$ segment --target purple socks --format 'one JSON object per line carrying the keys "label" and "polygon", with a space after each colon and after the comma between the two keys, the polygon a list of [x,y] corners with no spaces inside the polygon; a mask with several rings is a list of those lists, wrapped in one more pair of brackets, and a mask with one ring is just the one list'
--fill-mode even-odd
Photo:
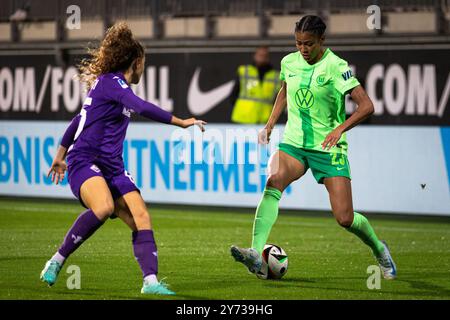
{"label": "purple socks", "polygon": [[67,233],[61,246],[58,250],[59,254],[66,258],[71,254],[81,245],[83,241],[87,240],[103,223],[103,222],[96,217],[92,210],[87,210],[78,216],[77,220],[74,223],[71,228]]}
{"label": "purple socks", "polygon": [[[67,258],[104,223],[96,217],[92,210],[88,210],[79,215],[79,216],[65,236],[63,243],[57,252],[65,259]],[[158,264],[157,249],[152,230],[141,230],[132,233],[132,239],[134,255],[140,266],[144,278],[152,275],[156,276],[158,272]]]}
{"label": "purple socks", "polygon": [[151,230],[142,230],[133,232],[132,237],[133,248],[135,257],[139,264],[143,274],[144,278],[150,275],[157,275],[158,269],[158,264],[157,249],[154,238],[153,231]]}

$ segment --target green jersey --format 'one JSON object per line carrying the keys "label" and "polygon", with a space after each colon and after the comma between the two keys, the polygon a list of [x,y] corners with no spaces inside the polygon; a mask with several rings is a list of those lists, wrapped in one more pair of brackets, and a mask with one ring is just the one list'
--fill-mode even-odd
{"label": "green jersey", "polygon": [[[280,79],[286,82],[288,114],[288,118],[282,142],[298,148],[309,149],[325,152],[321,145],[327,135],[345,121],[345,94],[351,89],[359,85],[358,81],[352,74],[347,62],[333,53],[330,49],[326,49],[320,61],[312,65],[308,64],[298,51],[287,55],[281,61]],[[345,132],[335,147],[331,148],[328,152],[347,154],[347,141]]]}

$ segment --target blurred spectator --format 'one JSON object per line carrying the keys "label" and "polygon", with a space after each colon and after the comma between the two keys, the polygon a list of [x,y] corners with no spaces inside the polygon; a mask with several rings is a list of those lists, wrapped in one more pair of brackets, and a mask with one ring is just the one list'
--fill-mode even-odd
{"label": "blurred spectator", "polygon": [[266,123],[272,111],[273,103],[280,88],[279,71],[275,70],[270,63],[269,56],[269,49],[265,45],[256,49],[253,58],[253,63],[239,66],[237,70],[237,80],[231,96],[231,101],[234,106],[231,118],[232,122],[247,124],[251,124]]}

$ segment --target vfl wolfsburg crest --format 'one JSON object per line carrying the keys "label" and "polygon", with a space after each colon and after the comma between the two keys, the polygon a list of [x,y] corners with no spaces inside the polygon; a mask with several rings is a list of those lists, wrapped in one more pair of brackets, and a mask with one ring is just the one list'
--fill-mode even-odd
{"label": "vfl wolfsburg crest", "polygon": [[314,103],[314,97],[311,91],[307,88],[300,88],[295,94],[295,101],[298,107],[302,109],[307,109],[311,108]]}
{"label": "vfl wolfsburg crest", "polygon": [[316,79],[317,85],[322,86],[325,82],[325,77],[323,74],[316,77]]}

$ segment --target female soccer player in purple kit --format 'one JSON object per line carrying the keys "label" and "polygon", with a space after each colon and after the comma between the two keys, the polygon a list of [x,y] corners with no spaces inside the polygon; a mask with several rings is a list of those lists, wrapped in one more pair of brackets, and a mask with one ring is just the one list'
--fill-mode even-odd
{"label": "female soccer player in purple kit", "polygon": [[[124,22],[116,24],[108,30],[99,48],[91,52],[91,59],[83,60],[80,66],[81,72],[80,78],[90,90],[79,115],[74,118],[64,134],[49,173],[56,184],[64,178],[65,171],[68,170],[68,179],[72,192],[88,210],[80,215],[67,233],[62,244],[54,255],[46,264],[41,274],[41,280],[52,286],[56,281],[58,275],[66,259],[85,241],[111,216],[119,216],[132,230],[132,241],[134,253],[144,277],[141,293],[170,295],[174,294],[165,283],[157,280],[158,264],[157,251],[150,218],[140,193],[129,173],[125,170],[122,157],[123,143],[132,112],[136,112],[155,121],[174,125],[184,128],[197,124],[203,132],[206,122],[193,118],[182,120],[152,104],[141,99],[134,94],[129,85],[138,83],[143,72],[145,61],[144,50],[141,44],[133,38],[132,32]],[[67,167],[65,161],[67,155]]]}

